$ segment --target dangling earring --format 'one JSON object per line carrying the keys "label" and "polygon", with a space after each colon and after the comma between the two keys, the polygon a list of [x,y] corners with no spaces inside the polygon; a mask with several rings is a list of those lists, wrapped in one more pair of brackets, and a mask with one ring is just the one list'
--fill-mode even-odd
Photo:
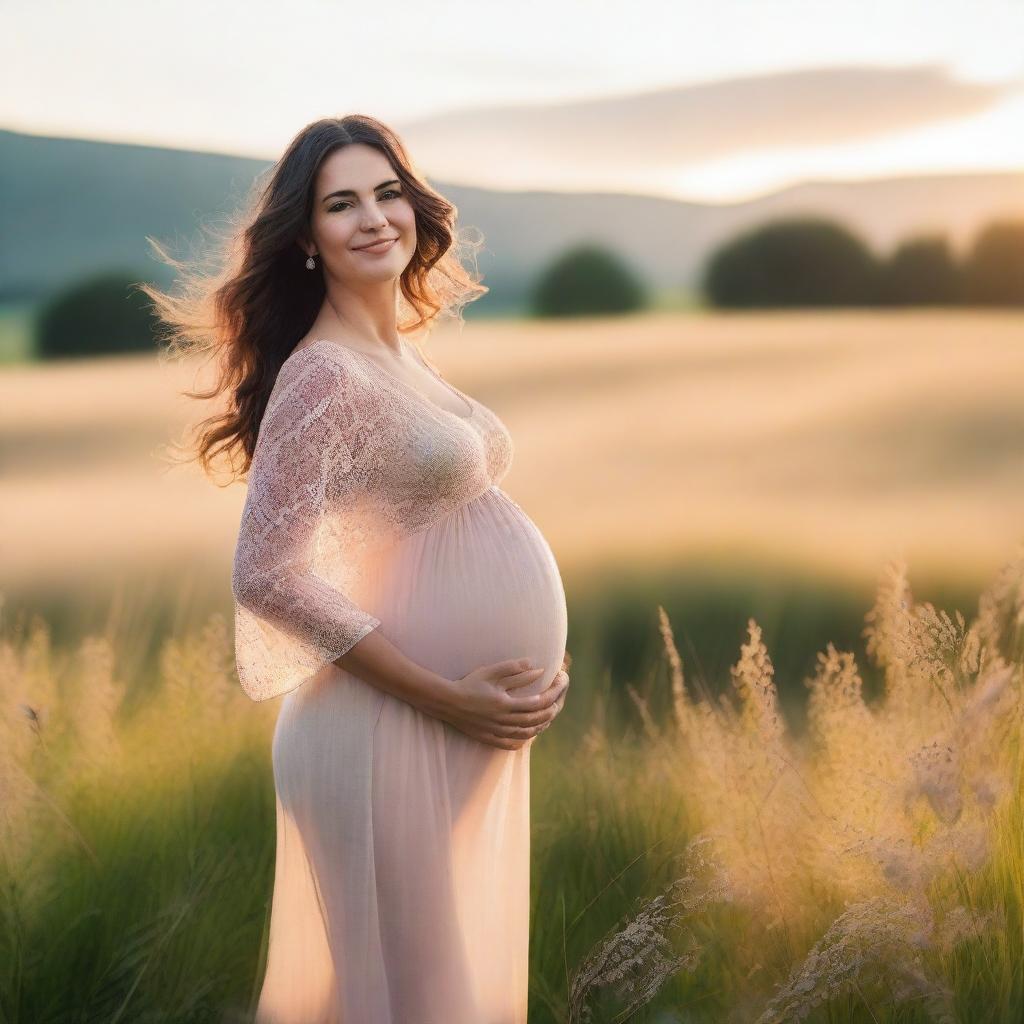
{"label": "dangling earring", "polygon": [[305,262],[305,266],[310,270],[316,270],[316,265],[314,255],[310,255]]}

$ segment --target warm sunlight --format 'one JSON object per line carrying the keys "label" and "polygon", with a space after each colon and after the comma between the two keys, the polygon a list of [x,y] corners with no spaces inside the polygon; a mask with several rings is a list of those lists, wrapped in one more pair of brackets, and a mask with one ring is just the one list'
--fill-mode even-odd
{"label": "warm sunlight", "polygon": [[[1017,171],[1024,167],[1024,93],[1010,98],[991,110],[874,139],[861,139],[819,147],[777,147],[740,152],[728,157],[692,166],[674,176],[648,178],[649,190],[683,199],[730,202],[752,199],[788,185],[797,173],[803,178],[840,181],[912,175],[954,174],[960,172]],[[1024,180],[1020,192],[1024,201]]]}
{"label": "warm sunlight", "polygon": [[1024,996],[1024,0],[442,0],[361,5],[332,0],[8,1],[0,51],[0,1023],[45,1024],[1022,1024]]}

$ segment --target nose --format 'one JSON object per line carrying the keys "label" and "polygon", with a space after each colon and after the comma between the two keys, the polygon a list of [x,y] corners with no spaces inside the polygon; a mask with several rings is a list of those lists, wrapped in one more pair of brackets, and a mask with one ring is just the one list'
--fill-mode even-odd
{"label": "nose", "polygon": [[387,223],[387,219],[376,203],[372,203],[366,210],[361,225],[362,230],[370,232],[378,228],[384,227]]}

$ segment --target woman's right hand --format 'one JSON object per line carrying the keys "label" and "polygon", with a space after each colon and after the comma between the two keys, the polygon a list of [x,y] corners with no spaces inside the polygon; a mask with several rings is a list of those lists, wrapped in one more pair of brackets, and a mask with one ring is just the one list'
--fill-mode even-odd
{"label": "woman's right hand", "polygon": [[449,705],[442,716],[448,723],[470,737],[487,744],[509,750],[519,749],[548,725],[562,708],[557,702],[568,686],[567,676],[560,670],[546,690],[537,695],[515,696],[516,688],[530,684],[542,676],[545,668],[530,668],[530,659],[511,659],[478,667],[460,679],[454,681]]}

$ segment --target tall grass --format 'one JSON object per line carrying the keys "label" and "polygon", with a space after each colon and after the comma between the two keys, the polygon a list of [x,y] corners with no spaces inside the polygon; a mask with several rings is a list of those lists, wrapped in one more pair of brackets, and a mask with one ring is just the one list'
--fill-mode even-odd
{"label": "tall grass", "polygon": [[0,853],[0,915],[0,1020],[7,1024],[55,1021],[207,1021],[227,1019],[214,1011],[246,1005],[266,916],[265,896],[272,878],[274,821],[262,750],[267,738],[268,714],[238,695],[226,620],[217,614],[195,635],[169,639],[161,650],[159,678],[143,699],[129,700],[132,688],[118,673],[116,651],[107,637],[89,637],[71,653],[53,649],[45,620],[21,618],[0,645]]}
{"label": "tall grass", "polygon": [[[1023,1007],[1021,729],[1024,682],[1024,549],[983,592],[971,622],[912,599],[905,565],[890,565],[865,620],[866,649],[885,690],[868,701],[853,654],[828,644],[805,683],[807,728],[798,736],[781,715],[775,671],[755,619],[727,681],[731,694],[712,696],[699,672],[684,670],[668,615],[657,608],[671,700],[655,702],[628,684],[625,707],[603,678],[574,678],[564,723],[533,746],[531,1022],[688,1022],[1020,1020]],[[274,826],[269,737],[277,707],[250,703],[236,684],[228,619],[214,614],[203,626],[165,641],[153,680],[121,632],[89,637],[70,650],[55,646],[45,619],[5,620],[0,661],[0,1023],[250,1020],[261,975],[273,878]]]}
{"label": "tall grass", "polygon": [[[807,735],[792,737],[780,716],[772,664],[755,620],[731,674],[732,697],[689,693],[667,615],[660,609],[665,651],[672,668],[674,720],[662,725],[635,698],[646,732],[646,756],[664,768],[666,784],[695,829],[681,856],[683,871],[587,952],[570,982],[569,1021],[623,1021],[651,1002],[670,978],[678,982],[675,1021],[730,1020],[768,1024],[809,1019],[838,1020],[1016,1021],[1024,1019],[1024,983],[1021,728],[1024,704],[1024,546],[982,594],[972,622],[913,600],[904,563],[889,564],[864,628],[869,656],[884,673],[885,693],[869,706],[854,656],[829,644],[808,680]],[[708,1005],[708,979],[717,981],[718,996]]]}

